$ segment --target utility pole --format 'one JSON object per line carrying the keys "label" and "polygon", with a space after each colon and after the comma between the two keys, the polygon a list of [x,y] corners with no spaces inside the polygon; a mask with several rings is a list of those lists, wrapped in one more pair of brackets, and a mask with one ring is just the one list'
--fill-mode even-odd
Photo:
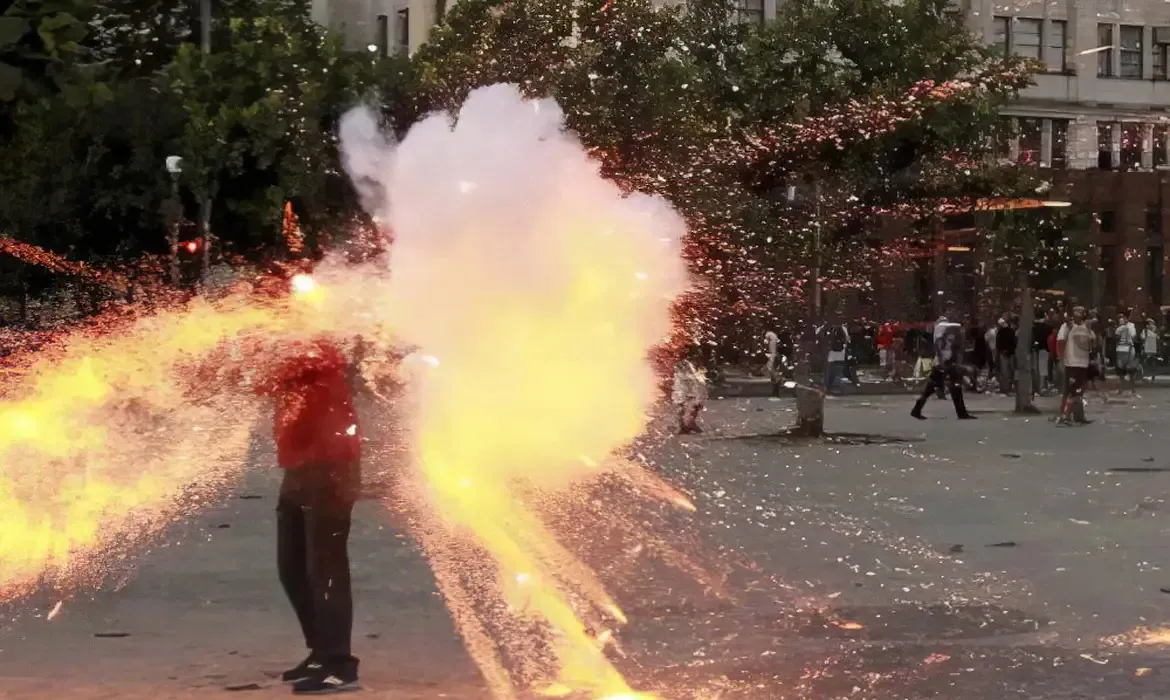
{"label": "utility pole", "polygon": [[178,257],[180,228],[182,216],[182,209],[180,193],[180,178],[182,170],[182,159],[177,156],[168,156],[165,162],[166,168],[171,178],[171,199],[169,211],[170,216],[168,238],[168,245],[170,250],[169,271],[170,282],[173,288],[178,288],[180,281],[180,270]]}
{"label": "utility pole", "polygon": [[211,52],[211,0],[200,0],[200,18],[201,40],[201,49],[203,53],[208,54]]}
{"label": "utility pole", "polygon": [[[200,198],[200,228],[202,243],[200,274],[200,282],[205,284],[208,278],[210,266],[210,253],[212,245],[212,238],[210,220],[211,216],[212,196],[210,191],[205,191]],[[201,49],[204,61],[211,55],[212,18],[212,0],[200,0],[200,21]]]}

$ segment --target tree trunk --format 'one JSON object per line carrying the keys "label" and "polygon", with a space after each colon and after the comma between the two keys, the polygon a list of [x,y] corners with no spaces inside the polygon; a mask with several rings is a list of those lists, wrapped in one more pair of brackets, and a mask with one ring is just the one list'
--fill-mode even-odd
{"label": "tree trunk", "polygon": [[794,371],[797,415],[796,425],[791,429],[791,433],[811,437],[821,437],[824,431],[824,389],[814,387],[811,380],[813,354],[819,351],[817,339],[817,328],[822,318],[821,251],[820,209],[821,185],[818,180],[814,187],[814,244],[810,286],[812,294],[808,326],[799,347],[801,355]]}
{"label": "tree trunk", "polygon": [[27,283],[22,280],[20,286],[20,297],[19,310],[21,322],[23,325],[27,326],[29,319],[30,304],[28,287]]}
{"label": "tree trunk", "polygon": [[182,209],[179,191],[178,175],[172,175],[172,205],[170,211],[171,219],[168,234],[168,244],[170,252],[169,269],[170,285],[177,289],[181,281],[179,255],[179,244],[180,226],[182,218]]}
{"label": "tree trunk", "polygon": [[1028,271],[1023,269],[1019,274],[1018,286],[1022,295],[1020,325],[1017,337],[1018,344],[1016,352],[1016,381],[1015,412],[1023,414],[1036,414],[1040,411],[1032,403],[1033,390],[1032,381],[1033,376],[1032,365],[1032,333],[1034,321],[1034,303]]}
{"label": "tree trunk", "polygon": [[206,195],[201,198],[200,205],[200,231],[202,243],[199,280],[201,285],[205,287],[209,276],[212,243],[211,224],[212,200],[210,195]]}
{"label": "tree trunk", "polygon": [[795,367],[795,390],[797,414],[796,423],[789,431],[793,434],[810,437],[821,437],[824,432],[824,391],[812,385],[811,378],[811,357],[806,353],[804,358]]}

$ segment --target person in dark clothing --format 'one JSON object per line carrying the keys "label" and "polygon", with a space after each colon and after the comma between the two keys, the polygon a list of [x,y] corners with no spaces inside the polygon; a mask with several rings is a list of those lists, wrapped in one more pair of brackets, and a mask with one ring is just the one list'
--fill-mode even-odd
{"label": "person in dark clothing", "polygon": [[996,351],[1000,375],[999,380],[1001,393],[1011,393],[1013,389],[1016,368],[1017,330],[1015,320],[1006,315],[1000,322],[996,337]]}
{"label": "person in dark clothing", "polygon": [[1042,366],[1040,361],[1042,352],[1047,353],[1047,340],[1050,334],[1054,331],[1049,324],[1047,318],[1039,318],[1033,324],[1031,340],[1030,356],[1032,380],[1032,394],[1047,393],[1050,378],[1047,369],[1047,362]]}
{"label": "person in dark clothing", "polygon": [[971,362],[975,370],[974,374],[976,386],[978,385],[978,379],[989,365],[991,354],[991,350],[988,345],[985,336],[986,332],[979,324],[972,320],[969,326],[969,342],[972,349]]}
{"label": "person in dark clothing", "polygon": [[975,419],[966,409],[963,393],[960,360],[962,349],[962,332],[959,324],[941,320],[935,334],[935,343],[936,353],[935,362],[923,391],[916,402],[911,412],[912,417],[922,420],[926,419],[922,411],[932,394],[941,393],[944,387],[949,390],[958,419]]}
{"label": "person in dark clothing", "polygon": [[351,653],[353,615],[348,546],[352,510],[360,489],[360,438],[349,378],[349,363],[339,348],[325,339],[294,344],[268,375],[257,379],[256,390],[275,399],[274,433],[278,464],[284,471],[277,507],[277,563],[280,580],[297,617],[310,655],[302,662],[282,674],[282,680],[293,684],[294,693],[318,694],[357,689],[358,660]]}

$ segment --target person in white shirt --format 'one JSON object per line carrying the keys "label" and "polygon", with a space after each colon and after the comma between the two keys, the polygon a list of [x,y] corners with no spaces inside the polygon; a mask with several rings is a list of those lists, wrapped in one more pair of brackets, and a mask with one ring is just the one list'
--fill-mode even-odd
{"label": "person in white shirt", "polygon": [[1117,373],[1122,382],[1128,386],[1131,392],[1136,391],[1134,380],[1138,368],[1135,343],[1137,338],[1137,334],[1135,326],[1126,314],[1119,314],[1116,328],[1114,332],[1116,341],[1116,360],[1115,364]]}
{"label": "person in white shirt", "polygon": [[766,347],[766,371],[771,378],[774,374],[778,357],[779,343],[779,335],[772,330],[768,330],[764,335],[764,339]]}
{"label": "person in white shirt", "polygon": [[1058,343],[1062,344],[1061,357],[1065,372],[1065,383],[1061,411],[1057,424],[1061,425],[1086,424],[1092,421],[1085,420],[1083,396],[1088,377],[1090,361],[1096,340],[1094,333],[1085,325],[1085,309],[1079,306],[1074,308],[1072,321],[1063,326],[1060,332],[1064,339],[1058,338]]}
{"label": "person in white shirt", "polygon": [[675,405],[678,413],[678,434],[688,434],[701,433],[702,429],[698,421],[699,414],[703,411],[708,394],[708,388],[705,372],[696,366],[699,359],[699,353],[692,351],[688,358],[676,363],[672,395],[672,401]]}

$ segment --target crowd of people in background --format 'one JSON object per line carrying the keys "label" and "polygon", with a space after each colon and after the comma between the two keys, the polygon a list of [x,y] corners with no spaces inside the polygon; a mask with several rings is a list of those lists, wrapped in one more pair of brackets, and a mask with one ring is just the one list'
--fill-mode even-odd
{"label": "crowd of people in background", "polygon": [[[1099,383],[1114,374],[1120,382],[1119,392],[1135,392],[1138,381],[1154,381],[1163,357],[1165,327],[1143,310],[1128,310],[1111,317],[1096,310],[1067,309],[1060,305],[1039,311],[1029,334],[1021,334],[1019,314],[1006,311],[987,324],[970,317],[963,321],[951,314],[927,323],[906,323],[893,320],[875,323],[862,319],[847,323],[835,317],[816,329],[817,349],[812,356],[814,381],[822,384],[828,393],[840,391],[846,384],[861,385],[858,367],[877,368],[869,373],[868,381],[927,382],[923,396],[953,397],[958,416],[969,417],[957,391],[1015,394],[1022,338],[1029,337],[1028,353],[1032,394],[1068,396],[1070,381],[1074,395],[1103,390]],[[768,330],[764,337],[764,372],[773,379],[774,393],[778,393],[783,379],[792,377],[796,356],[795,335]],[[1073,423],[1085,422],[1078,398],[1060,420]],[[913,412],[921,418],[921,404]]]}

